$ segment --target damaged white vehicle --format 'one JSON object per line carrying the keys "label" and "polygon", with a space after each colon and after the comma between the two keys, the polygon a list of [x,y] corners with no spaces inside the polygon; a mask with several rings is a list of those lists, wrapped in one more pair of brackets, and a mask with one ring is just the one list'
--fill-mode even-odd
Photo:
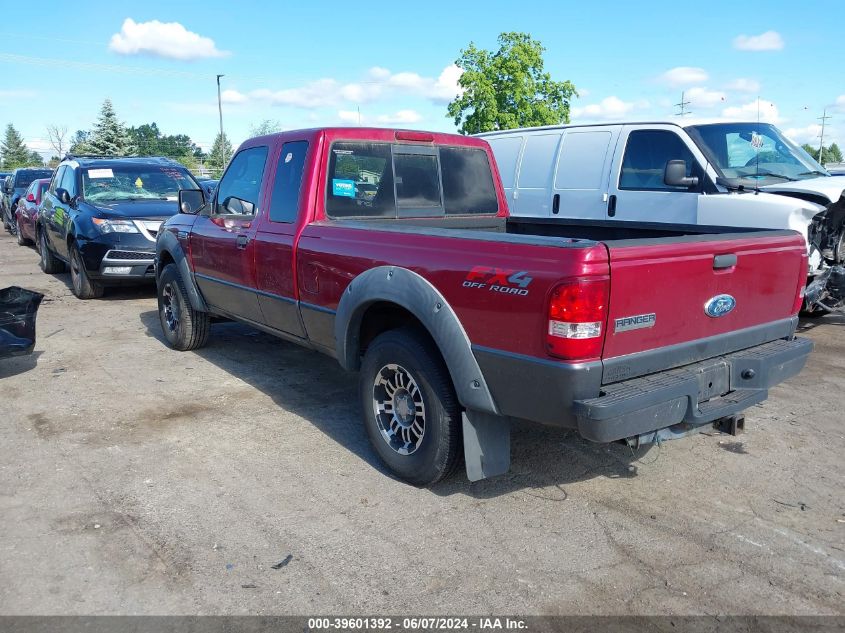
{"label": "damaged white vehicle", "polygon": [[807,240],[809,265],[805,312],[818,314],[845,308],[845,176],[833,176],[773,125],[765,123],[681,118],[668,121],[559,126],[501,131],[481,134],[492,145],[513,216],[547,217],[551,221],[576,225],[578,220],[617,222],[624,233],[626,222],[645,222],[799,230]]}

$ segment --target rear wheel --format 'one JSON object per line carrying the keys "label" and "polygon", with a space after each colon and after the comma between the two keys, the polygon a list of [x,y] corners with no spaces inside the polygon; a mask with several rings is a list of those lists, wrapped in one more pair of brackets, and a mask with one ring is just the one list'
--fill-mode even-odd
{"label": "rear wheel", "polygon": [[402,328],[381,334],[370,345],[364,357],[360,374],[359,389],[365,425],[370,440],[379,456],[392,472],[409,483],[420,486],[432,485],[450,474],[458,464],[461,452],[460,407],[448,372],[432,341],[414,329]]}
{"label": "rear wheel", "polygon": [[43,229],[38,231],[40,259],[40,266],[43,272],[50,274],[55,274],[64,272],[65,268],[64,263],[55,256],[50,249],[46,239],[46,235]]}
{"label": "rear wheel", "polygon": [[22,233],[21,228],[20,222],[18,218],[16,218],[16,236],[17,244],[21,246],[26,246],[31,245],[31,240],[24,238]]}
{"label": "rear wheel", "polygon": [[76,244],[70,245],[70,268],[72,291],[77,298],[85,300],[102,297],[104,292],[104,287],[101,283],[91,280],[85,268],[83,260]]}
{"label": "rear wheel", "polygon": [[175,264],[168,264],[162,271],[159,277],[157,287],[159,315],[163,333],[168,343],[172,348],[182,351],[192,350],[204,346],[207,342],[210,330],[210,317],[208,313],[192,309],[186,290],[178,269]]}

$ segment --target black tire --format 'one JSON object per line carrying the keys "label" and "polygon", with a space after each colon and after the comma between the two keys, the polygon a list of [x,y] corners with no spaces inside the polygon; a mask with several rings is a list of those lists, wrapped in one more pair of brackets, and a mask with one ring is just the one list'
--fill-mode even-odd
{"label": "black tire", "polygon": [[65,268],[64,263],[55,256],[50,249],[47,243],[45,234],[43,229],[38,231],[40,260],[39,264],[43,272],[47,274],[55,274],[64,272]]}
{"label": "black tire", "polygon": [[23,237],[19,221],[16,217],[15,224],[16,222],[16,241],[19,246],[28,246],[32,244],[31,240],[27,239]]}
{"label": "black tire", "polygon": [[191,305],[183,281],[176,265],[168,264],[164,268],[159,276],[157,284],[158,306],[160,322],[166,340],[170,347],[182,351],[194,350],[205,345],[208,339],[210,331],[210,315],[205,312],[194,310]]}
{"label": "black tire", "polygon": [[[449,475],[459,463],[462,451],[461,411],[449,373],[434,343],[425,335],[412,328],[402,328],[382,333],[369,345],[363,360],[359,381],[359,390],[365,426],[372,445],[385,465],[400,478],[416,486],[429,486]],[[411,388],[400,394],[401,386],[390,393],[388,384],[402,384],[399,378],[404,372],[410,380]],[[422,433],[412,431],[422,415]],[[423,409],[420,415],[420,405],[412,393],[419,394]],[[410,439],[415,440],[415,445],[409,451]],[[378,413],[380,406],[391,408]]]}
{"label": "black tire", "polygon": [[91,279],[88,274],[81,255],[75,243],[72,243],[69,249],[70,261],[71,288],[74,295],[79,299],[86,300],[103,297],[104,292],[104,288],[103,284]]}
{"label": "black tire", "polygon": [[9,232],[11,233],[11,226],[9,222],[8,215],[6,212],[5,208],[0,211],[0,215],[2,215],[3,225],[4,229]]}

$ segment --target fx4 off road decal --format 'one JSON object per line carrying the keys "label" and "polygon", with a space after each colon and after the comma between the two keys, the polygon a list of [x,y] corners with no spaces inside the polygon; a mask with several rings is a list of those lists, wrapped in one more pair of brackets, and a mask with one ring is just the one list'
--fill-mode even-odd
{"label": "fx4 off road decal", "polygon": [[533,280],[526,271],[519,271],[481,266],[475,266],[468,273],[461,285],[466,288],[485,289],[492,292],[521,296],[525,296],[529,294],[528,288]]}

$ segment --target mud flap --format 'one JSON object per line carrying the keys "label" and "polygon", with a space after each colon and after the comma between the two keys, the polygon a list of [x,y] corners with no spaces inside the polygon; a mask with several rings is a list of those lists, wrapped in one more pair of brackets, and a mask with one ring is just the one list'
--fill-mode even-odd
{"label": "mud flap", "polygon": [[467,409],[462,415],[463,429],[463,440],[467,477],[472,482],[506,473],[509,469],[510,461],[510,423],[509,418]]}

